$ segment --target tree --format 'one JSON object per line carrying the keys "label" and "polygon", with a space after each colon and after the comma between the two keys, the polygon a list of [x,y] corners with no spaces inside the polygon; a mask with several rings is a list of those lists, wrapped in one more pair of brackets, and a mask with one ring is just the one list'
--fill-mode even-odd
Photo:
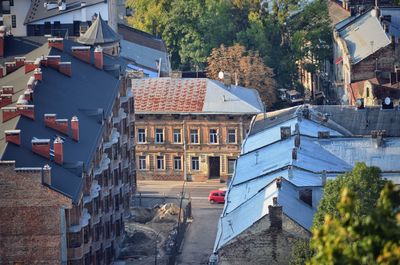
{"label": "tree", "polygon": [[311,249],[309,244],[310,244],[309,240],[303,239],[299,239],[294,243],[292,253],[292,258],[290,262],[290,265],[303,265],[312,257],[313,253]]}
{"label": "tree", "polygon": [[247,50],[243,46],[236,44],[226,48],[223,44],[217,49],[213,49],[207,60],[208,64],[208,77],[214,79],[218,79],[218,74],[220,71],[230,74],[232,83],[258,90],[263,101],[270,108],[276,99],[276,83],[273,77],[273,70],[265,65],[262,59],[257,51]]}
{"label": "tree", "polygon": [[353,213],[359,211],[358,201],[356,193],[347,187],[342,191],[340,202],[337,207],[340,216],[326,215],[324,224],[318,228],[313,230],[313,237],[311,241],[311,246],[314,250],[315,254],[307,264],[311,265],[318,264],[327,264],[372,265],[377,264],[382,265],[399,264],[400,256],[400,188],[389,181],[385,185],[376,204],[376,208],[370,205],[369,213],[362,216]]}
{"label": "tree", "polygon": [[358,216],[363,216],[370,212],[371,208],[375,207],[381,191],[384,186],[385,182],[380,175],[380,169],[376,167],[369,167],[364,163],[357,163],[353,169],[353,170],[343,175],[338,176],[335,180],[327,182],[324,188],[324,194],[319,204],[317,212],[314,217],[313,223],[313,227],[317,228],[323,225],[325,216],[327,214],[333,217],[339,217],[339,212],[336,206],[339,202],[340,195],[343,189],[346,188],[350,190],[354,193],[354,210],[353,215]]}

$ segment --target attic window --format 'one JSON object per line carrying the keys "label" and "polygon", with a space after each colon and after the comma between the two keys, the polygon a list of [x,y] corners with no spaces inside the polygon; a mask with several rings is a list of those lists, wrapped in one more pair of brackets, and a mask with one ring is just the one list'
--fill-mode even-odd
{"label": "attic window", "polygon": [[299,191],[299,199],[310,206],[312,206],[312,190],[310,189],[303,189]]}

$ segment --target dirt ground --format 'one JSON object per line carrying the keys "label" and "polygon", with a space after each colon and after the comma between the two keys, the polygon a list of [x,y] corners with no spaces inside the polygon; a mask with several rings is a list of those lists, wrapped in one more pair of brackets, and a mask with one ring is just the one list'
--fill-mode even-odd
{"label": "dirt ground", "polygon": [[125,222],[125,226],[126,236],[118,259],[126,261],[126,265],[140,265],[155,264],[156,252],[157,252],[157,264],[166,264],[167,260],[167,255],[173,247],[173,239],[176,234],[176,229],[179,211],[179,207],[174,204],[169,203],[153,208],[135,208],[131,209],[131,219]]}

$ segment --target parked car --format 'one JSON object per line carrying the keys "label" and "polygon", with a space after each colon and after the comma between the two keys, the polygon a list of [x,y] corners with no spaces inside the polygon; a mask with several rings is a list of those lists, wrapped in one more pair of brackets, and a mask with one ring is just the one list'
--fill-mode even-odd
{"label": "parked car", "polygon": [[210,193],[208,197],[208,201],[212,204],[217,203],[225,203],[225,197],[226,191],[220,190],[211,190]]}

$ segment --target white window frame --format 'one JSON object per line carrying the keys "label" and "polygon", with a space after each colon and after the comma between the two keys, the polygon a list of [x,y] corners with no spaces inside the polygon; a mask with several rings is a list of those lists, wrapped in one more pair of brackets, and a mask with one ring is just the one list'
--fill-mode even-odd
{"label": "white window frame", "polygon": [[[148,142],[146,140],[146,136],[147,132],[145,128],[138,128],[137,131],[137,143],[144,143]],[[139,130],[143,130],[143,132],[139,132]],[[143,139],[140,138],[144,137],[143,138]]]}
{"label": "white window frame", "polygon": [[[228,165],[227,163],[227,170],[228,176],[232,176],[234,172],[235,168],[235,164],[237,160],[237,159],[228,158],[227,161]],[[230,162],[233,162],[233,165],[232,172],[229,172],[230,166]]]}
{"label": "white window frame", "polygon": [[[193,144],[199,144],[199,129],[190,129],[190,143]],[[196,131],[196,133],[194,133],[192,132]],[[192,140],[197,140],[195,141]]]}
{"label": "white window frame", "polygon": [[[227,143],[230,144],[236,144],[237,142],[237,130],[235,129],[230,128],[230,130],[228,127],[227,132]],[[230,141],[230,136],[232,136],[232,130],[233,131],[234,141],[232,141],[234,142]]]}
{"label": "white window frame", "polygon": [[[173,130],[173,143],[178,144],[178,143],[182,143],[182,133],[181,129],[176,128],[174,129]],[[177,141],[178,140],[180,141]]]}
{"label": "white window frame", "polygon": [[[139,155],[138,158],[138,169],[141,170],[147,170],[147,157],[144,155]],[[143,159],[144,157],[144,160]],[[144,165],[143,163],[144,162]]]}
{"label": "white window frame", "polygon": [[[155,131],[155,142],[156,144],[160,144],[164,143],[164,129],[160,128],[156,128]],[[161,129],[161,133],[160,131]]]}
{"label": "white window frame", "polygon": [[[155,161],[156,165],[155,166],[156,170],[165,170],[165,156],[161,155],[160,156],[156,155],[156,157]],[[159,167],[160,164],[163,167]],[[158,163],[161,162],[161,164]]]}
{"label": "white window frame", "polygon": [[[177,171],[181,171],[182,169],[182,157],[180,156],[174,156],[173,160],[174,162],[174,170]],[[177,163],[179,160],[179,164]],[[176,166],[179,165],[178,167]]]}
{"label": "white window frame", "polygon": [[217,144],[219,143],[218,138],[218,129],[212,128],[210,129],[209,130],[209,143],[212,144]]}
{"label": "white window frame", "polygon": [[200,169],[200,158],[198,156],[195,156],[191,157],[191,170],[194,171],[199,171]]}

